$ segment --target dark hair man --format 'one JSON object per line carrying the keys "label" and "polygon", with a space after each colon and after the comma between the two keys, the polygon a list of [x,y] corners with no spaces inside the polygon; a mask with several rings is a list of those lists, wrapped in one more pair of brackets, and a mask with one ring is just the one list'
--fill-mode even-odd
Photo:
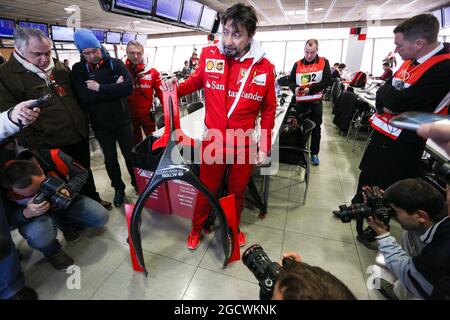
{"label": "dark hair man", "polygon": [[109,54],[101,45],[91,30],[85,29],[78,29],[74,35],[75,44],[81,54],[81,61],[73,65],[72,70],[73,81],[79,98],[89,112],[92,128],[104,154],[105,165],[107,173],[111,181],[111,185],[115,190],[113,202],[117,208],[124,203],[125,193],[125,185],[121,177],[121,172],[117,156],[116,143],[117,141],[126,162],[132,185],[135,186],[135,180],[132,166],[129,160],[129,154],[133,146],[133,136],[130,115],[127,105],[127,97],[132,94],[133,84],[129,73],[124,63],[118,59],[112,58]]}
{"label": "dark hair man", "polygon": [[341,76],[344,71],[346,67],[346,65],[342,63],[340,64],[339,64],[337,68],[331,73],[331,77],[334,79],[335,78],[339,78],[337,79],[342,80]]}
{"label": "dark hair man", "polygon": [[280,264],[283,268],[275,284],[272,300],[356,300],[356,298],[346,285],[333,275],[319,267],[310,265],[301,261],[300,256],[296,253],[290,252],[285,254],[284,258]]}
{"label": "dark hair man", "polygon": [[128,43],[126,48],[127,56],[126,65],[133,81],[133,93],[128,98],[128,106],[131,114],[131,118],[133,126],[134,140],[135,145],[142,141],[142,129],[147,137],[155,130],[155,123],[153,105],[153,97],[155,93],[162,105],[163,100],[162,93],[160,88],[161,84],[160,74],[156,69],[151,67],[149,63],[144,61],[144,48],[142,44],[137,41],[133,40]]}
{"label": "dark hair man", "polygon": [[[19,157],[30,160],[13,160],[5,164],[0,172],[1,184],[7,191],[5,196],[8,200],[5,204],[7,208],[9,225],[13,228],[18,228],[20,233],[27,241],[30,247],[41,251],[55,269],[63,271],[74,264],[74,260],[61,249],[61,245],[57,239],[57,227],[62,230],[66,241],[73,242],[78,241],[80,236],[75,228],[79,227],[102,228],[108,220],[108,213],[100,204],[90,198],[81,195],[77,196],[86,180],[88,175],[87,171],[69,156],[57,149],[43,150],[38,153],[32,153],[28,151],[22,152]],[[52,187],[56,188],[58,193],[73,199],[68,207],[58,207],[55,201],[46,197],[40,201],[36,202],[36,195],[40,192],[43,182],[49,177],[55,177],[62,181],[59,187],[52,183]]]}
{"label": "dark hair man", "polygon": [[393,74],[393,72],[391,68],[389,63],[385,62],[384,64],[383,62],[383,68],[384,72],[383,73],[379,78],[379,80],[387,81],[388,79],[392,78]]}
{"label": "dark hair man", "polygon": [[[18,255],[14,243],[11,238],[10,228],[7,219],[2,197],[0,195],[0,300],[10,299],[15,300],[33,300],[37,299],[37,295],[35,291],[25,285],[24,276],[22,272]],[[29,125],[33,123],[39,115],[40,109],[36,108],[30,109],[35,100],[29,100],[20,103],[14,107],[0,114],[0,143],[11,135],[17,133],[19,129],[19,120],[25,125]],[[0,160],[3,156],[3,152],[0,148]]]}
{"label": "dark hair man", "polygon": [[290,76],[290,88],[294,93],[296,98],[298,111],[304,112],[310,111],[310,118],[316,125],[312,133],[311,144],[311,161],[313,165],[319,165],[320,161],[318,156],[320,149],[321,129],[323,109],[322,105],[323,91],[332,83],[330,67],[328,60],[323,57],[318,57],[319,44],[316,39],[310,39],[305,43],[304,52],[304,58],[296,62],[293,67]]}
{"label": "dark hair man", "polygon": [[[253,7],[238,3],[227,9],[222,16],[223,30],[223,37],[217,45],[204,48],[200,56],[199,68],[185,81],[179,86],[179,95],[183,96],[203,88],[205,92],[205,124],[207,128],[202,146],[202,162],[200,166],[200,180],[216,195],[228,168],[227,180],[228,194],[234,194],[236,199],[236,220],[239,227],[245,192],[255,162],[252,158],[257,157],[256,164],[266,163],[271,151],[271,133],[274,123],[276,106],[274,66],[264,57],[265,53],[253,38],[256,30],[257,17]],[[192,228],[187,241],[188,249],[195,249],[200,245],[201,230],[211,208],[206,197],[202,193],[198,193]],[[255,125],[255,120],[261,112],[261,136],[258,154],[253,156],[249,141],[235,143],[234,137],[239,138],[239,132],[253,132]],[[216,140],[222,140],[214,159],[206,159],[205,152],[211,145],[218,144]],[[175,77],[163,85],[163,90],[172,89],[172,83],[177,81]],[[240,246],[244,245],[246,241],[244,233],[240,230],[238,234]],[[242,158],[246,161],[236,161],[236,158]],[[233,138],[229,139],[230,130]]]}
{"label": "dark hair man", "polygon": [[89,174],[83,193],[100,203],[107,208],[112,204],[101,200],[96,188],[90,166],[90,153],[88,135],[88,123],[86,113],[80,106],[72,86],[70,71],[59,61],[51,57],[52,44],[50,39],[37,29],[27,28],[20,28],[15,30],[14,36],[15,42],[15,49],[8,62],[4,64],[0,70],[0,107],[3,111],[25,99],[36,99],[50,93],[52,98],[41,107],[43,111],[37,121],[23,130],[24,139],[27,146],[37,149],[46,148],[46,149],[59,148],[69,155],[75,158],[88,170]]}
{"label": "dark hair man", "polygon": [[[384,201],[393,209],[394,217],[407,232],[403,239],[403,249],[390,234],[384,224],[372,216],[367,219],[369,226],[377,233],[378,249],[383,256],[388,269],[395,275],[398,280],[394,286],[394,291],[398,298],[429,298],[434,288],[444,276],[450,276],[450,220],[447,214],[444,197],[430,184],[420,179],[405,179],[392,184],[384,193]],[[416,233],[420,235],[418,239],[408,233]],[[415,243],[419,240],[419,245]]]}
{"label": "dark hair man", "polygon": [[407,111],[416,111],[434,113],[448,113],[447,108],[437,109],[439,104],[447,94],[450,87],[450,44],[438,43],[439,22],[432,14],[421,14],[406,20],[394,29],[396,52],[405,60],[391,80],[386,82],[377,92],[376,99],[376,106],[378,111],[372,119],[371,124],[374,130],[371,140],[363,156],[359,167],[361,171],[359,178],[357,192],[351,203],[359,203],[363,201],[361,190],[364,185],[372,186],[376,185],[384,189],[395,182],[405,178],[421,176],[422,172],[420,161],[425,145],[425,140],[418,136],[415,131],[397,129],[389,124],[390,119],[396,114]]}

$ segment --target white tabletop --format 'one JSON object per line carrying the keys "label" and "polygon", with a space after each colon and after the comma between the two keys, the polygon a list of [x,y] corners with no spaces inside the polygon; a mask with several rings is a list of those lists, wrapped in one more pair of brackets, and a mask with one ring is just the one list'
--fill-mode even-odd
{"label": "white tabletop", "polygon": [[365,96],[367,94],[366,92],[362,92],[361,89],[357,88],[354,88],[354,91],[358,98],[368,103],[368,104],[372,109],[376,110],[375,101],[375,99],[370,99]]}
{"label": "white tabletop", "polygon": [[[204,126],[205,108],[202,108],[192,113],[187,115],[180,119],[180,125],[182,130],[187,136],[196,140],[200,141],[204,132]],[[273,129],[272,140],[273,145],[278,137],[279,130],[283,122],[284,117],[289,105],[290,97],[288,96],[284,105],[282,106],[277,106],[276,116],[275,120],[275,124]],[[153,136],[160,137],[164,131],[164,127],[163,127],[153,132]]]}

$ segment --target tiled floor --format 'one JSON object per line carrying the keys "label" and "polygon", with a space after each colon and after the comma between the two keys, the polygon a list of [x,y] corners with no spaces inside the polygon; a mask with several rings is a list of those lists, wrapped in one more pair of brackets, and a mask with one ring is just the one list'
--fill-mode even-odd
{"label": "tiled floor", "polygon": [[[223,270],[223,255],[220,244],[214,234],[206,235],[197,251],[189,251],[184,244],[190,228],[190,221],[181,217],[156,213],[143,214],[142,233],[144,256],[149,273],[147,279],[143,274],[132,271],[127,243],[127,231],[123,208],[114,208],[110,213],[110,219],[105,230],[101,232],[84,231],[81,242],[68,244],[61,240],[65,249],[75,260],[80,269],[81,280],[80,289],[68,289],[67,283],[73,281],[72,275],[53,270],[39,252],[32,251],[17,233],[14,237],[22,255],[27,284],[37,290],[41,299],[258,299],[259,288],[255,278],[241,261],[236,262]],[[283,164],[278,175],[272,178],[268,216],[265,220],[258,219],[258,213],[245,208],[243,213],[241,229],[246,233],[248,245],[242,249],[241,253],[251,244],[260,243],[272,260],[277,260],[284,251],[298,251],[305,262],[322,267],[341,279],[359,299],[383,299],[378,293],[367,289],[365,285],[366,268],[373,263],[376,252],[367,249],[355,239],[354,223],[344,224],[332,216],[331,211],[344,202],[349,202],[353,195],[359,172],[358,167],[364,141],[358,141],[356,152],[351,152],[352,147],[332,124],[329,105],[324,108],[324,119],[319,167],[312,167],[310,186],[306,204],[302,204],[304,184],[299,182],[298,170]],[[103,166],[100,152],[96,150],[93,162],[94,173],[97,186],[103,198],[111,201],[113,193]],[[128,201],[132,202],[137,198],[131,187],[127,192]]]}

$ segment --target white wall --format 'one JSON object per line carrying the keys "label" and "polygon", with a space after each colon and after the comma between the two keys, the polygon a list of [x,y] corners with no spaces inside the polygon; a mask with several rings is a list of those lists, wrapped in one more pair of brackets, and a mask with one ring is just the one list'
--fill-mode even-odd
{"label": "white wall", "polygon": [[[332,29],[319,29],[276,31],[264,31],[256,33],[255,40],[260,42],[268,57],[275,65],[277,72],[290,72],[294,63],[303,57],[303,49],[305,41],[311,38],[319,39],[319,54],[327,58],[331,65],[337,62],[345,62],[349,32],[349,28],[334,28]],[[170,72],[181,70],[184,61],[190,57],[194,47],[199,51],[208,44],[206,33],[205,35],[154,39],[147,39],[146,51],[152,51],[154,66],[161,72]],[[382,74],[382,60],[390,51],[394,51],[394,40],[393,31],[395,26],[368,27],[367,36],[360,70],[379,76]],[[450,42],[450,27],[440,31],[440,40]],[[397,56],[398,64],[401,64],[401,58]]]}

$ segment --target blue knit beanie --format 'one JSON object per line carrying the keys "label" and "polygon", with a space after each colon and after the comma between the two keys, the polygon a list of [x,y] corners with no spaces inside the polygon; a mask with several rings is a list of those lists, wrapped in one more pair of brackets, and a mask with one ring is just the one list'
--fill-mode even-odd
{"label": "blue knit beanie", "polygon": [[80,53],[85,49],[88,48],[101,48],[101,44],[100,43],[93,33],[92,30],[82,28],[77,30],[76,31],[74,35],[74,42],[76,46]]}

